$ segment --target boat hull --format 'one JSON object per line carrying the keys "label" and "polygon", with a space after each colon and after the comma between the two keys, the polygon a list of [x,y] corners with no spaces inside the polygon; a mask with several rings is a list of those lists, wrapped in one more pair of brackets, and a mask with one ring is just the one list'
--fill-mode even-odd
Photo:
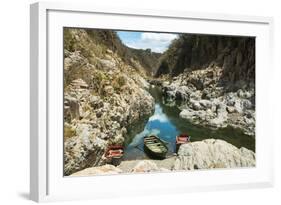
{"label": "boat hull", "polygon": [[163,153],[156,153],[152,151],[146,146],[144,146],[144,150],[147,155],[151,158],[156,159],[165,159],[166,157],[167,152]]}
{"label": "boat hull", "polygon": [[164,142],[162,141],[157,137],[154,139],[158,142],[156,143],[161,143],[161,147],[162,146],[164,147],[162,152],[156,152],[151,149],[147,144],[144,140],[144,150],[147,155],[151,158],[156,159],[165,159],[166,157],[167,151],[168,153],[168,148]]}
{"label": "boat hull", "polygon": [[179,149],[182,144],[185,144],[190,142],[190,136],[189,136],[186,134],[182,134],[176,137],[176,153],[177,153]]}
{"label": "boat hull", "polygon": [[109,163],[115,166],[118,166],[121,162],[123,158],[123,154],[124,150],[123,146],[117,145],[113,146],[110,146],[106,152],[105,156],[106,156],[107,159],[107,163]]}
{"label": "boat hull", "polygon": [[115,166],[121,165],[120,164],[121,162],[123,157],[113,157],[111,160],[111,164]]}

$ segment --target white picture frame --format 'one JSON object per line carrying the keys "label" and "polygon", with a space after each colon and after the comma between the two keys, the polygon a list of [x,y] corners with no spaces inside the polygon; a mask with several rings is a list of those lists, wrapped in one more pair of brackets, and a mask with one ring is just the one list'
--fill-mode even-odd
{"label": "white picture frame", "polygon": [[[98,8],[94,5],[66,3],[44,3],[31,4],[30,27],[30,80],[30,116],[31,122],[30,133],[30,198],[36,202],[57,200],[88,199],[121,196],[128,196],[148,194],[178,193],[190,191],[200,191],[273,186],[273,137],[270,133],[270,126],[271,112],[262,108],[270,105],[269,101],[270,97],[267,90],[270,85],[270,73],[265,70],[272,68],[273,32],[273,19],[269,17],[246,16],[206,13],[202,13],[175,11],[165,11],[116,8]],[[134,30],[199,33],[256,36],[256,120],[256,146],[257,160],[255,168],[232,169],[225,169],[164,173],[120,175],[110,176],[82,177],[63,177],[63,156],[62,151],[63,147],[62,116],[62,81],[63,67],[62,30],[65,27],[102,28]],[[120,186],[118,190],[109,187],[110,183],[118,183]],[[144,182],[151,179],[155,182],[148,187]],[[261,140],[266,135],[267,140]],[[261,119],[269,119],[262,122]]]}

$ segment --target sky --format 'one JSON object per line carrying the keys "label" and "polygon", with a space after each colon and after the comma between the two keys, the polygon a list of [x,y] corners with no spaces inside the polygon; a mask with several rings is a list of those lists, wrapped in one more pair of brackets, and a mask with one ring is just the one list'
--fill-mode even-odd
{"label": "sky", "polygon": [[167,49],[171,42],[173,40],[179,36],[176,34],[162,33],[142,32],[122,31],[118,31],[117,33],[120,38],[125,45],[132,48],[141,49],[150,49],[155,52],[162,53]]}

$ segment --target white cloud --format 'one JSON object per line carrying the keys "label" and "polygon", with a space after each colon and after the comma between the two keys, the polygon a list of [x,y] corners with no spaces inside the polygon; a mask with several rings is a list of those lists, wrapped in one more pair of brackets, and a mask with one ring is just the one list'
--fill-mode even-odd
{"label": "white cloud", "polygon": [[168,122],[168,120],[167,116],[162,113],[157,113],[155,114],[149,118],[149,121],[156,121],[157,120],[161,122],[162,123]]}
{"label": "white cloud", "polygon": [[163,42],[167,43],[168,42],[170,43],[173,39],[177,38],[178,35],[174,34],[157,33],[142,33],[141,35],[141,39],[144,41],[152,41]]}
{"label": "white cloud", "polygon": [[165,51],[168,47],[170,45],[171,41],[178,37],[178,35],[177,34],[173,34],[155,33],[149,33],[145,32],[147,33],[142,33],[140,39],[136,40],[136,41],[125,44],[129,47],[130,47],[138,49],[150,49],[155,52],[159,52],[161,53]]}
{"label": "white cloud", "polygon": [[155,106],[155,110],[154,114],[149,118],[150,123],[152,121],[159,121],[161,123],[165,123],[169,121],[169,120],[165,113],[163,113],[163,111],[160,105],[157,103]]}

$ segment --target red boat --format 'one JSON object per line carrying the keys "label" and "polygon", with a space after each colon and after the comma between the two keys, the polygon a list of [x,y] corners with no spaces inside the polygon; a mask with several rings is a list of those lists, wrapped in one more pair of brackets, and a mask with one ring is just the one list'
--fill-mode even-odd
{"label": "red boat", "polygon": [[176,139],[176,152],[178,152],[180,145],[185,144],[189,142],[190,142],[190,136],[187,134],[181,134],[177,136]]}
{"label": "red boat", "polygon": [[109,146],[106,152],[105,156],[108,160],[109,164],[110,162],[111,164],[116,166],[120,164],[123,156],[124,150],[123,146],[121,145],[111,145],[113,146]]}

